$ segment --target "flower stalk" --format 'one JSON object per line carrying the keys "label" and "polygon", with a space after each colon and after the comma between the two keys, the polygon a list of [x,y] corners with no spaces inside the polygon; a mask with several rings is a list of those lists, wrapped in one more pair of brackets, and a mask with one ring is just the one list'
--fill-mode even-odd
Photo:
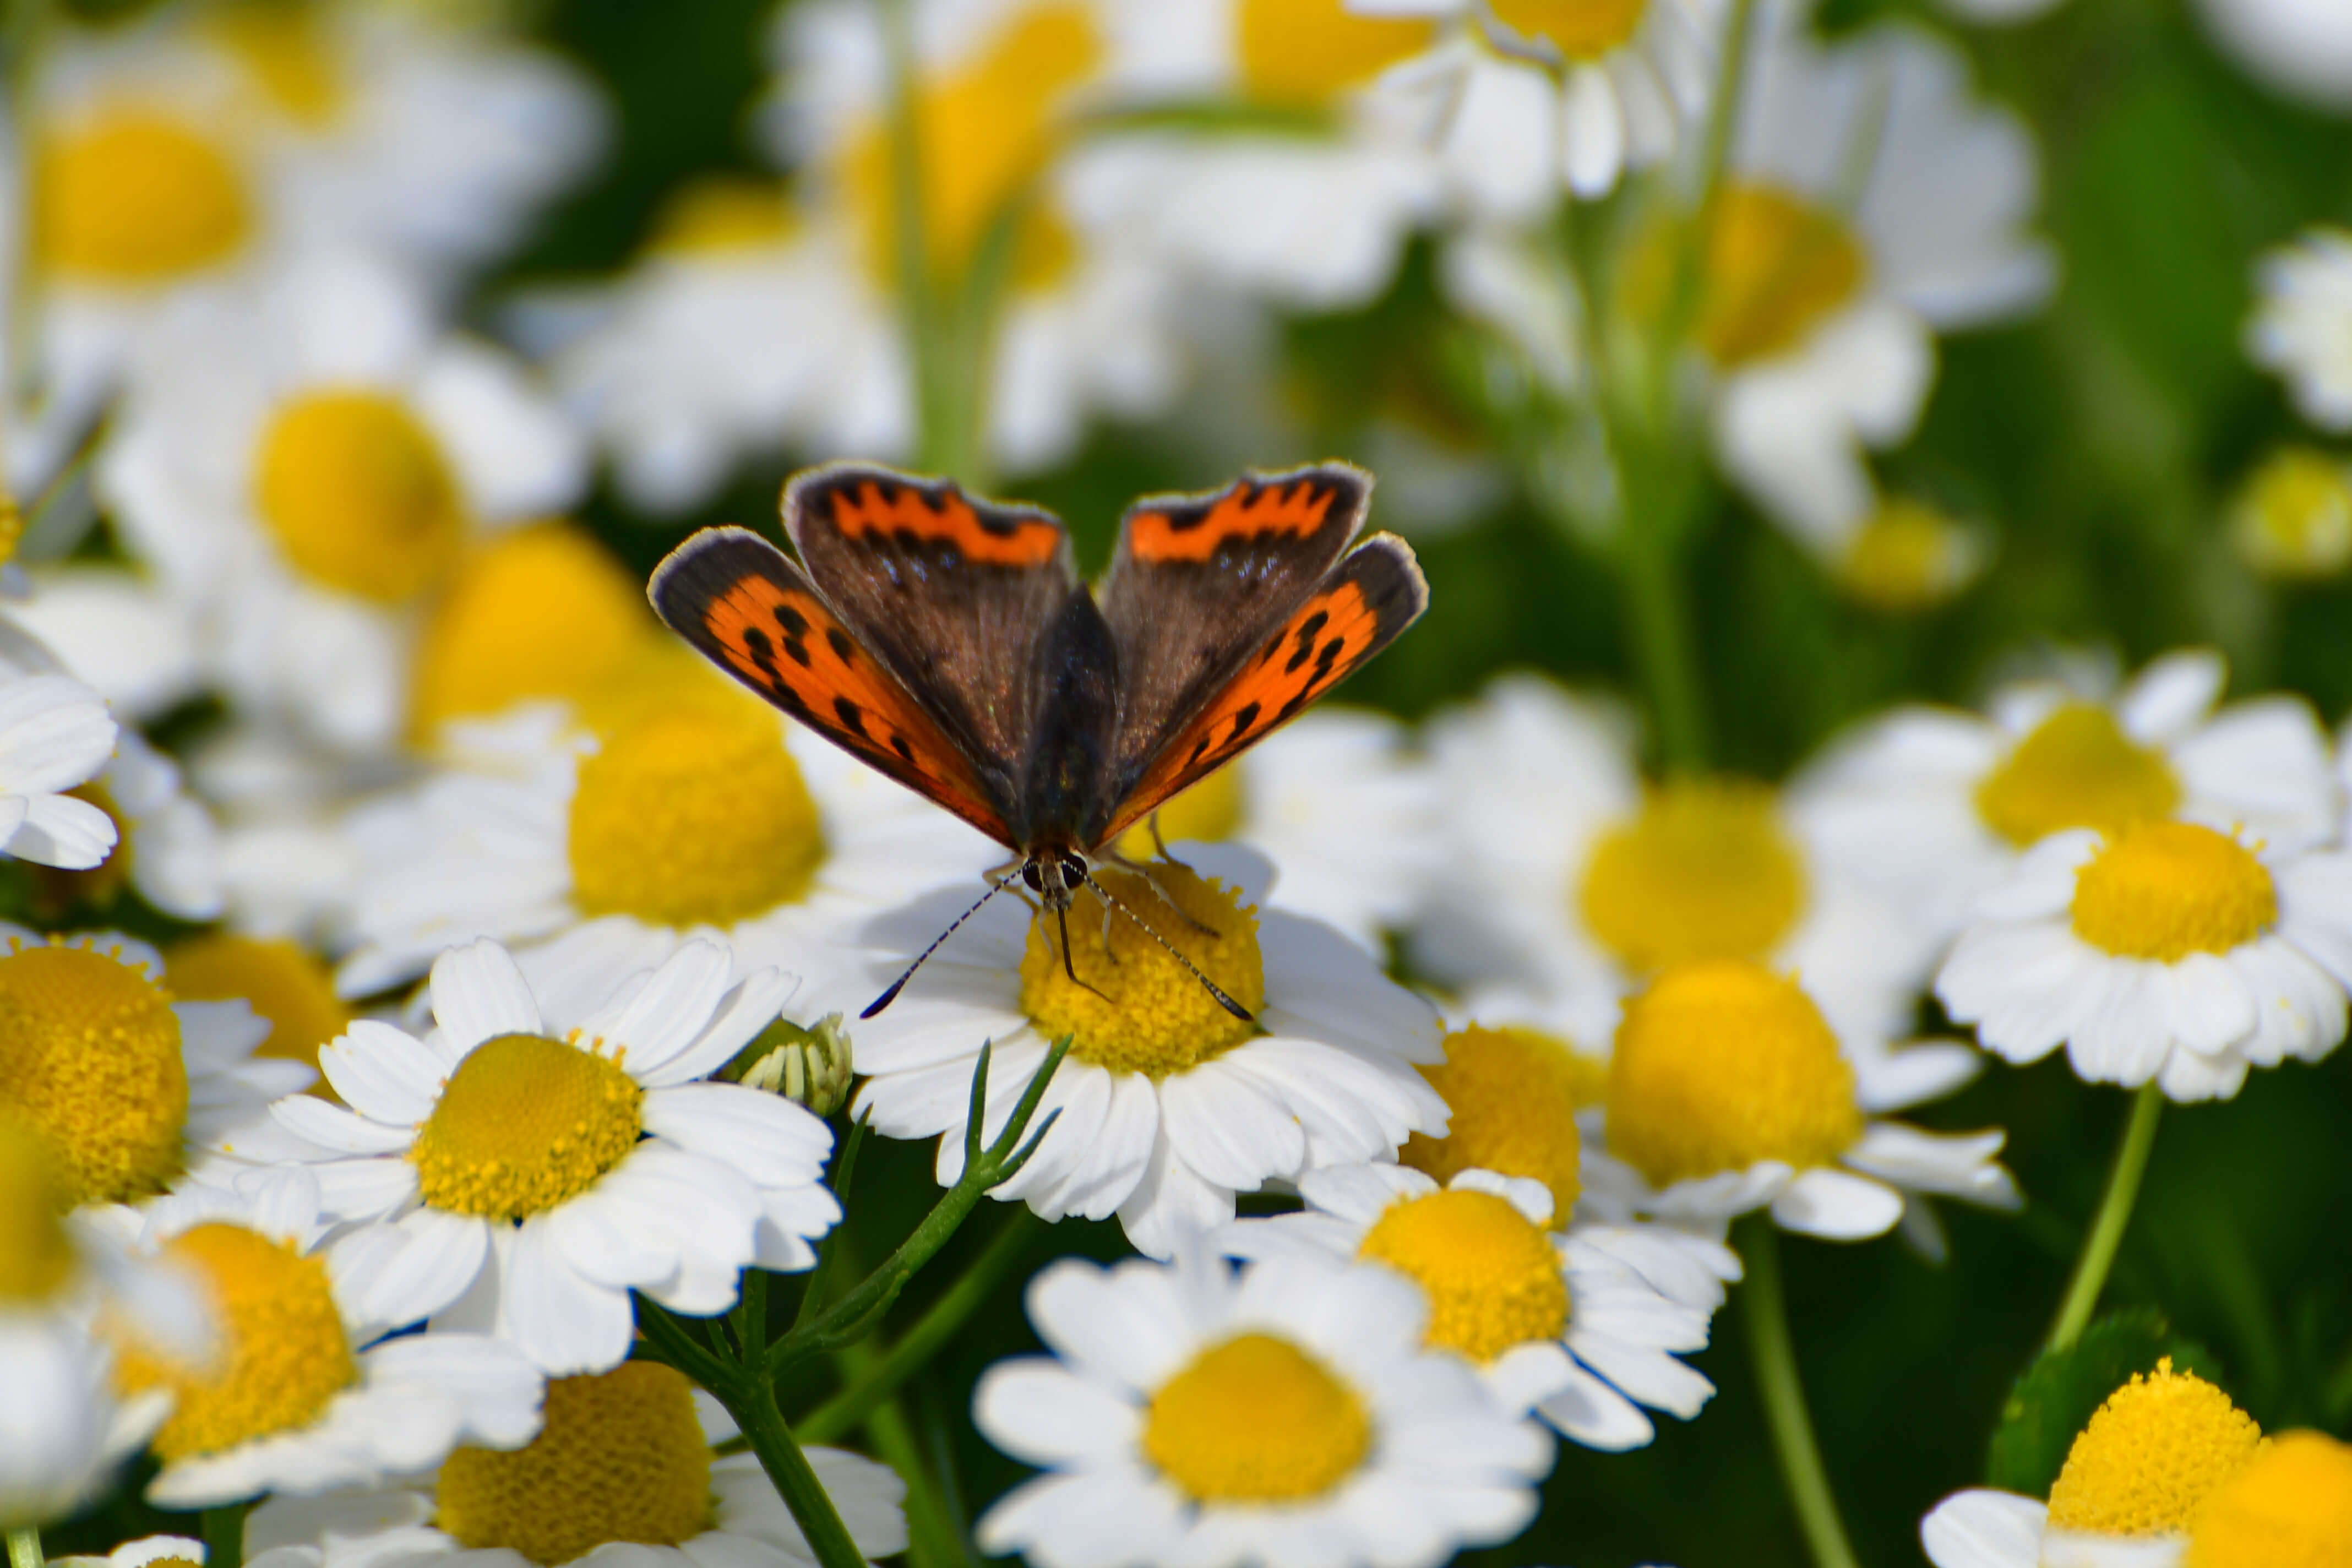
{"label": "flower stalk", "polygon": [[2102,1199],[2046,1344],[2049,1352],[2069,1349],[2078,1339],[2092,1317],[2126,1228],[2150,1154],[2165,1097],[2152,1080],[2138,1089]]}
{"label": "flower stalk", "polygon": [[1738,1251],[1747,1270],[1743,1317],[1776,1460],[1816,1568],[1857,1568],[1857,1561],[1843,1523],[1811,1421],[1794,1354],[1776,1230],[1769,1214],[1759,1213],[1742,1221]]}
{"label": "flower stalk", "polygon": [[244,1538],[247,1515],[251,1506],[249,1500],[206,1509],[202,1515],[202,1534],[205,1543],[207,1563],[226,1568],[237,1568],[245,1560]]}
{"label": "flower stalk", "polygon": [[8,1568],[45,1568],[45,1558],[38,1529],[31,1525],[9,1529],[6,1532]]}

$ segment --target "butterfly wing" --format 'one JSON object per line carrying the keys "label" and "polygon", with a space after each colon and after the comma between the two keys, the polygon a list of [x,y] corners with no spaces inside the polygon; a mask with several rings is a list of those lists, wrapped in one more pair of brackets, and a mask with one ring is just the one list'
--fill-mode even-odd
{"label": "butterfly wing", "polygon": [[702,530],[669,554],[655,572],[647,591],[659,617],[713,662],[794,718],[890,778],[922,794],[1000,841],[1009,843],[1006,803],[901,682],[849,629],[792,559],[759,536],[738,527]]}

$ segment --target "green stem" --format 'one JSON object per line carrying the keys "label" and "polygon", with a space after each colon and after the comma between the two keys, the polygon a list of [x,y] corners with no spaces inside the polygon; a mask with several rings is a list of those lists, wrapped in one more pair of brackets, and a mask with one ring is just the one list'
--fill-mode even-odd
{"label": "green stem", "polygon": [[205,1510],[202,1518],[202,1531],[206,1548],[207,1568],[240,1568],[244,1561],[244,1541],[246,1519],[251,1503],[238,1502]]}
{"label": "green stem", "polygon": [[[973,1561],[962,1524],[942,1493],[900,1401],[893,1394],[880,1398],[864,1417],[863,1428],[877,1455],[903,1479],[908,1489],[905,1508],[909,1534],[908,1568],[962,1568]],[[885,1356],[867,1342],[845,1347],[840,1359],[863,1383],[872,1376]]]}
{"label": "green stem", "polygon": [[2104,1195],[2050,1335],[2047,1349],[2054,1351],[2073,1346],[2091,1319],[2132,1213],[2152,1147],[2165,1097],[2153,1080],[2138,1089],[2121,1144],[2117,1150]]}
{"label": "green stem", "polygon": [[865,1568],[866,1559],[852,1539],[836,1509],[778,1408],[772,1387],[757,1375],[746,1378],[738,1385],[743,1400],[729,1405],[749,1445],[786,1504],[822,1568]]}
{"label": "green stem", "polygon": [[1653,714],[1661,758],[1669,773],[1696,773],[1707,766],[1707,720],[1686,602],[1677,536],[1683,531],[1678,519],[1653,516],[1645,520],[1629,514],[1622,542],[1625,580],[1638,665]]}
{"label": "green stem", "polygon": [[45,1560],[39,1531],[37,1527],[25,1526],[7,1530],[6,1534],[9,1568],[45,1568]]}
{"label": "green stem", "polygon": [[1711,99],[1710,116],[1700,163],[1700,184],[1694,222],[1685,234],[1677,257],[1672,293],[1661,327],[1662,352],[1651,367],[1658,414],[1665,414],[1673,385],[1672,364],[1702,305],[1706,280],[1706,265],[1748,79],[1747,63],[1756,9],[1754,0],[1735,0],[1723,37],[1723,50]]}
{"label": "green stem", "polygon": [[1857,1561],[1844,1530],[1828,1479],[1799,1374],[1789,1322],[1777,1232],[1769,1215],[1758,1213],[1742,1222],[1738,1250],[1747,1270],[1742,1315],[1748,1326],[1750,1352],[1778,1465],[1816,1568],[1856,1568]]}

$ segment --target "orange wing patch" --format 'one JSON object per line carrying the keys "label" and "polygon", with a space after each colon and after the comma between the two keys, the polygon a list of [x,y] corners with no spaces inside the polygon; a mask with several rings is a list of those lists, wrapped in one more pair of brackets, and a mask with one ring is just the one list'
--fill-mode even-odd
{"label": "orange wing patch", "polygon": [[1329,526],[1350,526],[1352,508],[1343,503],[1340,489],[1327,479],[1308,477],[1291,482],[1242,480],[1204,504],[1150,508],[1130,513],[1125,547],[1139,562],[1205,561],[1219,544],[1237,537],[1250,538],[1272,534],[1307,538]]}
{"label": "orange wing patch", "polygon": [[806,503],[824,504],[826,519],[848,540],[855,541],[872,533],[909,536],[919,542],[948,541],[971,560],[1012,567],[1036,567],[1053,560],[1065,533],[1054,521],[1035,513],[1000,508],[977,509],[951,485],[933,487],[866,475],[851,478],[806,497]]}

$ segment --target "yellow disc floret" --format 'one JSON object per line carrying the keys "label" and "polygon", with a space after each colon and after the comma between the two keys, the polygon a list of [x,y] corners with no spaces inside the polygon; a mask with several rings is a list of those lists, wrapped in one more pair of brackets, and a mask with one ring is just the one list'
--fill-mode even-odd
{"label": "yellow disc floret", "polygon": [[1711,957],[1763,957],[1790,933],[1805,907],[1806,883],[1801,854],[1780,822],[1772,792],[1762,784],[1733,780],[1676,780],[1651,789],[1638,816],[1606,831],[1596,843],[1575,895],[1585,922],[1597,939],[1631,969],[1645,973],[1677,962]]}
{"label": "yellow disc floret", "polygon": [[1371,1449],[1374,1428],[1361,1398],[1315,1356],[1285,1338],[1255,1332],[1244,1334],[1202,1352],[1156,1392],[1148,1407],[1141,1445],[1148,1459],[1188,1498],[1202,1503],[1272,1503],[1310,1499],[1329,1492],[1357,1468]]}
{"label": "yellow disc floret", "polygon": [[2075,1439],[2049,1497],[2049,1523],[2053,1530],[2111,1536],[2141,1537],[2184,1533],[2209,1493],[2240,1471],[2263,1447],[2259,1427],[2218,1388],[2189,1373],[2175,1371],[2168,1356],[2152,1374],[2137,1374],[2106,1399]]}
{"label": "yellow disc floret", "polygon": [[154,1451],[166,1461],[217,1453],[252,1440],[308,1426],[320,1417],[336,1394],[358,1381],[358,1368],[321,1258],[302,1256],[296,1248],[236,1224],[215,1222],[196,1226],[168,1244],[163,1256],[194,1272],[209,1289],[223,1337],[216,1354],[196,1368],[135,1345],[125,1345],[116,1376],[125,1394],[162,1386],[175,1395],[173,1413],[152,1442]]}
{"label": "yellow disc floret", "polygon": [[1393,1202],[1383,1211],[1360,1245],[1359,1257],[1388,1265],[1413,1278],[1426,1292],[1431,1308],[1425,1342],[1456,1351],[1482,1363],[1523,1342],[1559,1339],[1568,1325],[1570,1300],[1561,1264],[1549,1233],[1497,1194],[1456,1188]]}
{"label": "yellow disc floret", "polygon": [[139,969],[104,953],[66,945],[23,948],[0,959],[0,1106],[35,1127],[48,1142],[73,1205],[128,1202],[159,1194],[182,1170],[188,1090],[180,1023],[168,996]]}
{"label": "yellow disc floret", "polygon": [[2281,1433],[2231,1478],[2212,1489],[2193,1519],[2185,1568],[2344,1568],[2352,1563],[2352,1447],[2314,1430]]}
{"label": "yellow disc floret", "polygon": [[558,1205],[589,1188],[627,1154],[639,1139],[644,1090],[613,1062],[590,1052],[539,1036],[511,1033],[485,1041],[458,1063],[410,1151],[424,1200],[435,1208],[512,1221]]}
{"label": "yellow disc floret", "polygon": [[1596,61],[1632,39],[1647,13],[1649,0],[1491,0],[1494,16],[1526,37],[1549,41],[1570,62]]}
{"label": "yellow disc floret", "polygon": [[2054,710],[1977,787],[1974,803],[1983,822],[2009,843],[2021,849],[2055,832],[2087,827],[2113,834],[2141,822],[2168,816],[2181,799],[2181,784],[2162,755],[2127,738],[2108,710],[2095,704],[2071,701]]}
{"label": "yellow disc floret", "polygon": [[1698,337],[1715,363],[1727,370],[1773,357],[1798,346],[1824,321],[1860,296],[1868,272],[1868,255],[1846,220],[1787,190],[1768,184],[1736,181],[1722,190],[1707,251]]}
{"label": "yellow disc floret", "polygon": [[[164,954],[167,981],[175,995],[190,1000],[245,999],[272,1028],[255,1054],[317,1067],[319,1048],[344,1032],[353,1014],[334,990],[331,970],[319,957],[291,940],[248,937],[224,931],[190,938],[173,945]],[[313,1091],[329,1099],[336,1098],[322,1079]]]}
{"label": "yellow disc floret", "polygon": [[461,1447],[442,1466],[436,1484],[437,1526],[468,1549],[509,1549],[542,1566],[569,1563],[606,1543],[673,1547],[711,1529],[710,1453],[696,1415],[690,1384],[681,1373],[657,1363],[628,1362],[604,1374],[553,1379],[547,1383],[542,1432],[529,1446],[510,1453]]}
{"label": "yellow disc floret", "polygon": [[194,125],[143,109],[123,106],[38,143],[33,173],[33,226],[37,256],[60,273],[114,286],[160,284],[225,259],[243,244],[250,226],[250,200],[243,173],[229,152]]}
{"label": "yellow disc floret", "polygon": [[2231,837],[2197,824],[2161,820],[2126,831],[2105,846],[2078,870],[2072,913],[2074,931],[2084,942],[2117,956],[2171,963],[2199,952],[2219,954],[2251,942],[2274,923],[2279,914],[2275,883],[2262,861]]}
{"label": "yellow disc floret", "polygon": [[74,1247],[61,1218],[68,1199],[46,1140],[36,1130],[10,1117],[0,1117],[0,1310],[38,1305],[55,1296],[77,1273]]}
{"label": "yellow disc floret", "polygon": [[1234,56],[1244,94],[1258,102],[1287,107],[1318,108],[1340,93],[1369,81],[1390,66],[1423,50],[1434,36],[1434,24],[1425,19],[1356,16],[1339,0],[1240,0],[1233,16]]}
{"label": "yellow disc floret", "polygon": [[384,605],[400,604],[440,580],[456,557],[466,522],[462,495],[437,438],[402,401],[378,390],[348,388],[314,391],[291,399],[274,416],[262,434],[255,462],[255,501],[259,515],[293,568],[323,588]]}
{"label": "yellow disc floret", "polygon": [[1185,1071],[1252,1037],[1255,1027],[1228,1013],[1151,932],[1184,954],[1193,966],[1254,1016],[1263,1006],[1265,984],[1255,907],[1242,905],[1240,890],[1199,877],[1186,868],[1162,862],[1145,875],[1111,869],[1095,874],[1129,914],[1108,913],[1093,890],[1082,890],[1068,911],[1070,954],[1079,984],[1070,981],[1060,949],[1060,927],[1045,916],[1033,923],[1021,967],[1023,1007],[1046,1038],[1073,1036],[1072,1056],[1114,1072],[1137,1072],[1157,1079]]}
{"label": "yellow disc floret", "polygon": [[1580,1104],[1600,1104],[1605,1091],[1606,1068],[1545,1034],[1523,1027],[1489,1028],[1474,1026],[1447,1035],[1444,1062],[1418,1069],[1444,1100],[1451,1113],[1447,1131],[1439,1138],[1413,1132],[1399,1154],[1402,1163],[1445,1183],[1464,1170],[1475,1168],[1542,1182],[1552,1193],[1555,1226],[1567,1225],[1580,1190],[1579,1169],[1580,1140],[1574,1115]]}
{"label": "yellow disc floret", "polygon": [[585,917],[625,913],[655,924],[724,926],[803,898],[823,862],[825,847],[817,807],[772,714],[714,701],[644,713],[614,730],[598,752],[583,762],[571,806],[568,837],[573,901]]}
{"label": "yellow disc floret", "polygon": [[1775,1160],[1801,1169],[1829,1164],[1856,1142],[1864,1129],[1852,1071],[1822,1013],[1796,983],[1749,962],[1712,961],[1671,969],[1626,1005],[1611,1064],[1607,1124],[1608,1146],[1659,1186]]}
{"label": "yellow disc floret", "polygon": [[1129,829],[1117,842],[1117,852],[1129,859],[1143,860],[1156,855],[1160,845],[1189,841],[1222,841],[1230,837],[1244,821],[1245,799],[1238,768],[1231,765],[1219,769],[1175,795],[1155,812],[1159,838],[1154,842],[1152,823],[1148,820]]}

